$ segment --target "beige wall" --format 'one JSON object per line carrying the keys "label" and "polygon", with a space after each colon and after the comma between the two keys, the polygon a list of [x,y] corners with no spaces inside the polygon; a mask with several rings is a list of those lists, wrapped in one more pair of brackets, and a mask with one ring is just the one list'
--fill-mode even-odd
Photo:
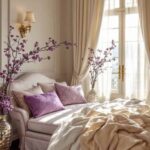
{"label": "beige wall", "polygon": [[[28,36],[27,35],[28,41],[27,50],[32,49],[34,41],[38,41],[42,44],[40,45],[44,44],[48,37],[50,36],[54,38],[59,41],[67,40],[71,41],[72,39],[71,28],[71,1],[69,0],[56,0],[10,0],[10,24],[14,26],[16,25],[17,18],[20,13],[23,14],[25,11],[30,10],[34,12],[36,19],[36,23],[33,24],[32,29]],[[72,73],[72,50],[65,50],[62,48],[56,51],[52,54],[51,52],[51,60],[49,61],[45,61],[41,63],[26,64],[22,70],[22,72],[40,72],[52,77],[53,77],[59,80],[65,80],[70,81]],[[8,0],[1,0],[2,4],[2,17],[1,38],[2,38],[0,42],[2,43],[2,41],[6,40],[7,32],[7,26],[8,20],[7,16],[8,8],[7,10],[8,4]],[[2,57],[1,62],[1,66],[4,66],[6,60],[1,50]],[[4,44],[0,45],[3,49],[4,48]]]}

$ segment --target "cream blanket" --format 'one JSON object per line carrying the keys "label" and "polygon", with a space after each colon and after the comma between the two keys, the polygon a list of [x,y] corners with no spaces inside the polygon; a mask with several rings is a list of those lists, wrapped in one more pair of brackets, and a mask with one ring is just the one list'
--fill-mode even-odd
{"label": "cream blanket", "polygon": [[95,108],[86,108],[75,114],[71,119],[66,121],[67,122],[62,123],[61,127],[56,131],[51,140],[49,145],[48,150],[150,150],[150,107],[142,102],[136,100],[132,100],[134,104],[126,100],[116,100],[115,102],[105,103],[102,105],[95,106]]}

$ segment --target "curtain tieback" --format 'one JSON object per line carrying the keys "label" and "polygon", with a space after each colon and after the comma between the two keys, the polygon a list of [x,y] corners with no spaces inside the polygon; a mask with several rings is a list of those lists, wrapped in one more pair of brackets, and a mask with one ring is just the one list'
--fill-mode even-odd
{"label": "curtain tieback", "polygon": [[75,71],[73,74],[72,83],[75,84],[81,84],[82,80],[82,76],[77,74]]}

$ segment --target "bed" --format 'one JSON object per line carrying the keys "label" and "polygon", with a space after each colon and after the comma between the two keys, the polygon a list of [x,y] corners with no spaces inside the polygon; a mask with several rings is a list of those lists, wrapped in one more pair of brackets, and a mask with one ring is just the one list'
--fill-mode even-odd
{"label": "bed", "polygon": [[117,99],[111,102],[106,102],[102,104],[96,105],[92,108],[88,107],[88,106],[72,116],[72,119],[65,122],[56,130],[52,137],[47,150],[150,150],[150,107],[142,101],[138,100]]}

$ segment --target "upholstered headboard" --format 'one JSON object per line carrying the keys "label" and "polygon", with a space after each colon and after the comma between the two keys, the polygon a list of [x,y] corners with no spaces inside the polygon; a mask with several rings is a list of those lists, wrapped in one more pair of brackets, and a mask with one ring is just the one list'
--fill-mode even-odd
{"label": "upholstered headboard", "polygon": [[36,86],[38,82],[45,83],[53,83],[56,81],[53,79],[51,79],[47,77],[46,76],[39,73],[25,73],[21,75],[14,80],[10,85],[10,87],[8,91],[8,94],[11,95],[11,91],[13,90],[17,90],[21,91],[31,89],[29,88],[33,88],[33,86]]}

